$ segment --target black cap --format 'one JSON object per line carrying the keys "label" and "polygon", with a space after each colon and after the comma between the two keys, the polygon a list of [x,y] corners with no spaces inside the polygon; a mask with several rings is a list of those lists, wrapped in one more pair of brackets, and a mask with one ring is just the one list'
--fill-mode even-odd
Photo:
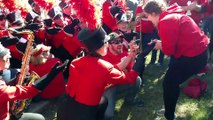
{"label": "black cap", "polygon": [[117,6],[114,6],[110,7],[110,13],[114,18],[116,14],[120,13],[124,13],[124,11],[123,11],[121,6],[115,5]]}
{"label": "black cap", "polygon": [[117,13],[115,17],[117,22],[116,21],[117,24],[123,22],[129,22],[127,18],[127,15],[124,13],[118,13],[118,15]]}
{"label": "black cap", "polygon": [[26,27],[25,25],[25,29],[35,31],[41,28],[43,26],[41,24],[35,23],[32,23],[28,24]]}
{"label": "black cap", "polygon": [[27,14],[26,18],[26,22],[28,22],[28,23],[33,21],[34,19],[35,18],[39,16],[35,13],[33,12],[31,12]]}
{"label": "black cap", "polygon": [[52,27],[52,21],[53,23],[52,19],[47,19],[43,20],[43,21],[45,25],[45,26],[50,27]]}
{"label": "black cap", "polygon": [[28,2],[32,7],[35,3],[34,0],[28,0]]}
{"label": "black cap", "polygon": [[59,6],[62,10],[66,8],[67,6],[68,8],[68,4],[65,2],[63,1],[59,3]]}
{"label": "black cap", "polygon": [[55,28],[50,27],[52,28],[47,28],[46,31],[46,33],[50,35],[54,35],[58,33],[61,29],[62,28],[53,27]]}
{"label": "black cap", "polygon": [[107,36],[107,35],[103,28],[101,27],[94,30],[90,30],[89,28],[86,28],[82,29],[78,35],[78,39],[85,45],[90,52],[93,52],[102,47],[105,43],[106,42],[109,40],[109,36]]}
{"label": "black cap", "polygon": [[14,12],[7,14],[6,19],[12,24],[19,24],[23,23],[23,20],[19,12],[14,11]]}
{"label": "black cap", "polygon": [[49,10],[48,13],[49,17],[53,19],[57,16],[62,15],[62,14],[57,8],[53,8]]}
{"label": "black cap", "polygon": [[0,42],[0,57],[2,57],[8,54],[9,53],[10,53],[9,49],[5,48]]}
{"label": "black cap", "polygon": [[75,19],[71,21],[73,22],[72,23],[64,27],[64,32],[72,36],[73,35],[74,35],[76,31],[80,31],[81,30],[77,30],[81,28],[77,25],[80,23],[79,19]]}

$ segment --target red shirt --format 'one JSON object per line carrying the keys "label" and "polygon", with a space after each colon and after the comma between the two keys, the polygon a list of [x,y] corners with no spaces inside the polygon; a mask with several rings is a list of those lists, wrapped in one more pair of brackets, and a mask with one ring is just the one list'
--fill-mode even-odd
{"label": "red shirt", "polygon": [[86,56],[73,60],[73,61],[70,66],[70,75],[68,79],[68,82],[66,90],[67,94],[71,96],[72,97],[74,97],[77,102],[87,105],[94,106],[98,105],[105,89],[106,85],[109,84],[134,83],[138,75],[139,74],[135,71],[125,72],[120,71],[117,69],[110,63],[102,59],[95,57],[90,56]]}
{"label": "red shirt", "polygon": [[[116,55],[112,54],[108,49],[107,55],[104,56],[103,59],[111,63],[111,64],[115,65],[121,62],[122,59],[128,56],[128,52],[126,51],[125,50],[122,54]],[[128,63],[128,66],[126,68],[127,71],[130,71],[132,67],[132,63],[131,61],[129,65]]]}
{"label": "red shirt", "polygon": [[116,24],[116,19],[114,18],[113,17],[110,12],[110,10],[109,10],[111,6],[112,6],[110,1],[106,1],[103,3],[102,10],[102,16],[103,14],[102,20],[105,25],[106,25],[112,30],[116,29],[117,25]]}
{"label": "red shirt", "polygon": [[[64,77],[62,72],[60,72],[51,82],[41,93],[40,95],[42,98],[46,98],[47,99],[56,97],[63,94],[65,91],[65,82]],[[30,71],[34,71],[35,72],[41,77],[50,72],[52,68],[56,63],[57,61],[61,61],[57,58],[51,58],[53,59],[48,59],[45,64],[36,65],[30,64]]]}
{"label": "red shirt", "polygon": [[160,14],[159,23],[158,25],[159,35],[162,41],[162,48],[163,52],[167,55],[173,55],[177,58],[182,57],[180,56],[192,57],[196,56],[200,54],[205,51],[208,47],[209,41],[208,37],[205,35],[203,31],[201,31],[197,24],[189,17],[186,15],[180,12],[181,10],[177,8],[181,8],[180,7],[175,5]]}
{"label": "red shirt", "polygon": [[60,30],[59,32],[53,35],[49,36],[48,37],[47,43],[52,43],[50,44],[57,48],[61,46],[62,45],[69,53],[71,55],[74,57],[75,57],[80,53],[82,49],[82,45],[80,41],[79,39],[78,41],[77,34],[79,33],[74,34],[74,36],[72,37],[65,33],[64,30]]}
{"label": "red shirt", "polygon": [[31,98],[37,94],[38,94],[39,91],[33,86],[24,86],[24,87],[19,85],[13,86],[7,86],[3,80],[0,80],[0,120],[10,120],[9,105],[10,100],[11,102],[16,100],[20,100],[28,98]]}
{"label": "red shirt", "polygon": [[[155,28],[152,22],[150,21],[145,17],[143,17],[141,21],[141,22],[136,22],[136,31],[139,32],[140,32],[140,26],[142,31],[144,33],[153,33],[155,29]],[[138,6],[136,9],[136,15],[140,13],[144,13],[143,12],[142,6]],[[141,23],[141,25],[139,24]]]}

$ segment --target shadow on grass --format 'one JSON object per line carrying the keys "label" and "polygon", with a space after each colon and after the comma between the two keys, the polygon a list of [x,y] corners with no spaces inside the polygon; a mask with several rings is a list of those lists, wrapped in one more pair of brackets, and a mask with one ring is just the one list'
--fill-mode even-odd
{"label": "shadow on grass", "polygon": [[[163,99],[162,82],[167,69],[169,58],[166,58],[165,61],[164,65],[160,67],[155,65],[148,65],[147,63],[146,69],[144,73],[145,86],[143,90],[142,89],[139,95],[143,100],[144,100],[145,104],[143,107],[139,108],[135,106],[126,106],[122,104],[121,103],[116,105],[118,112],[114,120],[164,120],[162,115],[160,117],[156,115],[157,110],[164,108]],[[183,95],[182,89],[186,84],[188,81],[181,85],[180,90],[180,97],[179,97],[176,109],[177,120],[213,120],[213,71],[208,72],[204,77],[200,78],[208,83],[207,91],[206,94],[199,99],[194,99],[190,98],[184,94]],[[209,61],[209,63],[213,65],[213,61]]]}

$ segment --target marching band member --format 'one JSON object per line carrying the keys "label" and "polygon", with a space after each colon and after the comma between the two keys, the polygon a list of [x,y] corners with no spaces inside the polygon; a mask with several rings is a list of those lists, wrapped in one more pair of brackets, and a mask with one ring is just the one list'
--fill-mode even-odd
{"label": "marching band member", "polygon": [[[62,63],[59,58],[54,58],[54,57],[50,52],[51,47],[43,45],[44,44],[38,44],[35,49],[33,49],[29,67],[29,70],[34,72],[38,74],[40,76],[42,76],[51,71],[51,66],[53,66],[56,62],[60,61],[60,65]],[[57,97],[61,95],[65,92],[65,80],[63,75],[61,71],[52,81],[39,95],[38,94],[36,98],[39,98],[36,100],[43,99],[49,99]]]}
{"label": "marching band member", "polygon": [[[104,114],[107,104],[107,100],[102,96],[105,88],[108,84],[115,84],[134,83],[138,75],[143,69],[141,64],[144,58],[151,50],[146,53],[141,53],[137,58],[137,60],[133,67],[133,69],[128,72],[124,72],[119,70],[117,66],[114,66],[110,63],[102,59],[102,56],[105,56],[107,53],[107,46],[108,48],[107,42],[109,39],[102,27],[90,30],[92,29],[86,28],[82,29],[77,37],[81,40],[88,51],[88,55],[74,60],[72,62],[70,65],[70,75],[68,79],[68,82],[66,90],[67,95],[65,101],[61,105],[58,110],[57,115],[57,120],[65,120],[69,119],[76,120],[103,120]],[[97,75],[91,75],[95,71]]]}
{"label": "marching band member", "polygon": [[[3,120],[10,120],[12,119],[10,114],[9,111],[10,111],[9,106],[9,102],[12,102],[16,100],[22,100],[27,98],[31,98],[36,95],[41,91],[45,89],[45,88],[58,73],[64,69],[67,63],[67,62],[61,66],[57,63],[50,72],[36,81],[31,85],[27,86],[18,85],[12,86],[7,85],[1,75],[0,84],[0,97],[1,95],[0,104],[0,108],[1,106],[0,113],[0,119]],[[7,69],[10,67],[10,59],[11,57],[9,49],[8,49],[4,47],[0,44],[0,71]],[[43,116],[39,114],[31,113],[23,113],[23,114],[20,119],[19,117],[18,119],[23,120],[45,120]]]}

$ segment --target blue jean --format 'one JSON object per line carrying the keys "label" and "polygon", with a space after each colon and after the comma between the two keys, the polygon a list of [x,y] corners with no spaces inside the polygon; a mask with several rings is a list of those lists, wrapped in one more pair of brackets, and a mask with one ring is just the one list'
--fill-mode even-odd
{"label": "blue jean", "polygon": [[105,112],[105,117],[108,118],[112,118],[114,117],[115,105],[117,100],[124,97],[125,101],[130,102],[134,100],[136,96],[140,89],[140,86],[142,81],[140,77],[138,77],[135,83],[131,84],[128,84],[116,85],[109,88],[104,92],[104,96],[108,99],[108,104],[107,108]]}

